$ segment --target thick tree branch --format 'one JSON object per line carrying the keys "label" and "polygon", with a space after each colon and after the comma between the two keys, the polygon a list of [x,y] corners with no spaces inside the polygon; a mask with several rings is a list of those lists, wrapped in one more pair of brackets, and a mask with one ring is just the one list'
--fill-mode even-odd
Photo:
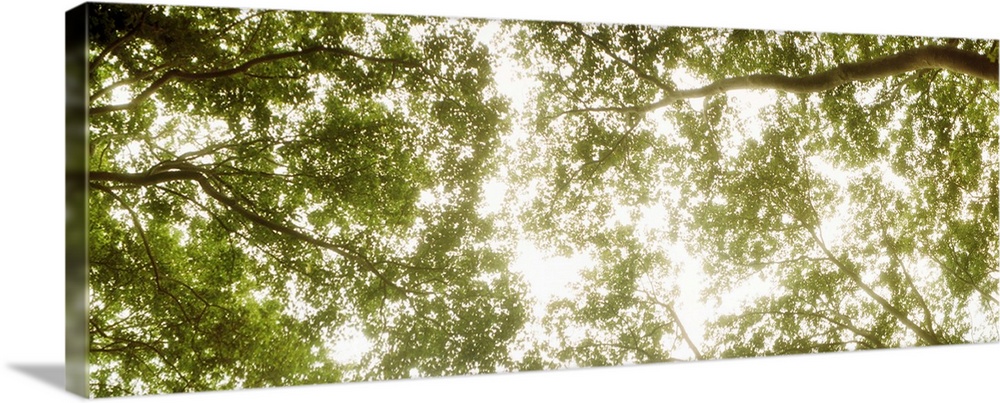
{"label": "thick tree branch", "polygon": [[946,344],[936,334],[922,328],[911,320],[909,318],[906,313],[901,311],[880,295],[864,282],[853,263],[842,259],[831,252],[826,245],[818,235],[814,229],[810,228],[809,232],[813,239],[819,246],[822,251],[839,270],[850,278],[854,284],[861,288],[864,293],[874,300],[884,309],[897,320],[907,328],[914,332],[919,338],[930,345],[935,345]]}
{"label": "thick tree branch", "polygon": [[676,324],[681,335],[692,351],[697,360],[703,360],[704,357],[690,337],[674,308],[672,301],[671,303],[664,305],[674,322]]}
{"label": "thick tree branch", "polygon": [[925,299],[911,276],[910,276],[899,255],[895,240],[889,236],[886,228],[882,228],[883,245],[895,269],[899,270],[902,274],[908,286],[912,291],[918,304],[924,313],[924,325],[932,332],[934,332],[934,325],[933,315]]}
{"label": "thick tree branch", "polygon": [[167,68],[173,67],[173,64],[169,63],[164,63],[144,72],[139,73],[133,76],[119,80],[110,84],[105,87],[95,90],[91,95],[89,99],[92,102],[109,93],[116,88],[137,83],[148,79],[155,74]]}
{"label": "thick tree branch", "polygon": [[[325,286],[332,287],[333,283],[330,282],[330,277],[325,274],[330,274],[336,277],[333,272],[318,270],[304,270],[296,265],[281,257],[264,245],[258,243],[254,243],[250,237],[242,231],[230,226],[213,210],[204,204],[185,194],[161,185],[156,185],[156,188],[173,195],[183,200],[196,206],[207,214],[218,224],[225,229],[228,234],[234,235],[239,237],[260,252],[277,261],[283,263],[300,275],[312,279]],[[231,239],[229,240],[231,247],[236,248]]]}
{"label": "thick tree branch", "polygon": [[690,349],[691,349],[697,360],[703,360],[704,358],[700,351],[689,335],[674,308],[673,302],[665,303],[646,290],[638,290],[641,292],[654,304],[663,307],[671,317],[671,318],[676,325],[683,339]]}
{"label": "thick tree branch", "polygon": [[417,61],[392,58],[387,58],[365,55],[346,48],[321,46],[314,46],[300,50],[277,53],[254,58],[235,67],[227,69],[204,72],[190,72],[178,69],[174,69],[165,73],[129,102],[124,104],[104,105],[90,108],[90,114],[98,114],[134,108],[148,99],[162,87],[172,81],[191,81],[221,78],[246,73],[255,66],[287,59],[302,57],[314,54],[325,53],[351,57],[371,62],[390,63],[416,68],[421,67]]}
{"label": "thick tree branch", "polygon": [[184,307],[184,304],[172,293],[165,288],[161,280],[163,277],[159,264],[153,253],[151,245],[148,236],[143,227],[140,219],[138,215],[128,202],[123,199],[108,188],[100,184],[92,183],[90,186],[106,193],[120,204],[128,212],[138,234],[153,271],[154,277],[154,282],[157,290],[166,295],[174,301],[184,318],[189,323],[194,324],[195,322]]}
{"label": "thick tree branch", "polygon": [[591,112],[645,113],[667,106],[679,100],[701,98],[736,90],[774,90],[799,94],[827,91],[849,82],[873,80],[893,76],[912,71],[927,69],[942,69],[993,82],[998,82],[998,63],[981,54],[948,46],[932,45],[907,50],[891,55],[867,61],[840,64],[831,69],[810,75],[798,76],[788,76],[773,74],[759,74],[721,79],[705,86],[698,88],[668,92],[658,101],[648,104],[629,107],[596,107],[580,108],[561,112],[553,117]]}
{"label": "thick tree branch", "polygon": [[[329,250],[358,264],[365,270],[373,274],[390,287],[403,293],[416,294],[425,294],[425,292],[406,288],[395,283],[378,270],[370,260],[347,245],[333,243],[313,237],[287,225],[273,221],[243,206],[236,200],[220,192],[211,182],[207,176],[191,164],[188,168],[147,173],[132,173],[90,172],[89,177],[90,182],[112,182],[135,185],[146,186],[175,181],[196,181],[206,194],[254,223],[296,240]],[[181,163],[172,165],[171,168],[179,168]]]}

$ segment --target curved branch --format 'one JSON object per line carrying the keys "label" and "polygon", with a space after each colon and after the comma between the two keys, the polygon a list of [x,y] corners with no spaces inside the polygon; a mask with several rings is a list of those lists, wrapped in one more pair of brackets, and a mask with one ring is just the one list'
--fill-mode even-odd
{"label": "curved branch", "polygon": [[701,360],[705,359],[687,332],[673,306],[672,301],[671,303],[664,305],[670,315],[674,321],[677,325],[678,329],[686,343],[687,343],[690,349],[691,349],[697,360]]}
{"label": "curved branch", "polygon": [[853,262],[845,261],[835,255],[827,247],[818,234],[810,227],[809,232],[814,241],[817,243],[822,251],[839,270],[850,278],[852,282],[897,320],[907,328],[914,332],[918,337],[930,345],[935,345],[946,344],[934,333],[924,329],[909,319],[908,315],[897,308],[867,285],[863,280],[857,271]]}
{"label": "curved branch", "polygon": [[157,73],[169,67],[173,67],[173,63],[164,63],[144,72],[139,73],[135,75],[109,84],[105,87],[95,90],[91,95],[89,99],[91,102],[100,98],[115,89],[120,87],[134,84],[147,79]]}
{"label": "curved branch", "polygon": [[[129,214],[143,245],[146,254],[153,269],[154,275],[154,281],[157,289],[165,294],[175,302],[186,320],[190,323],[196,323],[201,319],[209,308],[215,308],[227,312],[232,312],[227,308],[213,303],[209,301],[196,290],[188,284],[182,281],[163,275],[161,268],[153,253],[149,238],[142,225],[138,215],[128,202],[105,186],[98,184],[90,184],[94,188],[103,191],[122,205]],[[188,290],[195,298],[202,302],[204,306],[197,316],[193,318],[190,316],[180,300],[163,285],[161,279],[167,280],[177,284]]]}
{"label": "curved branch", "polygon": [[671,318],[677,326],[682,337],[688,346],[692,351],[697,360],[703,360],[704,358],[700,351],[687,332],[675,310],[673,302],[665,303],[648,291],[642,290],[638,291],[642,293],[649,299],[649,302],[662,307],[666,309]]}
{"label": "curved branch", "polygon": [[913,279],[904,265],[900,257],[896,245],[896,240],[890,237],[887,230],[884,227],[882,230],[883,246],[889,256],[893,266],[902,273],[904,279],[909,287],[913,292],[914,297],[924,314],[924,322],[930,332],[934,332],[934,325],[933,315],[928,304]]}
{"label": "curved branch", "polygon": [[106,193],[120,204],[128,212],[138,234],[153,271],[154,277],[154,282],[157,290],[165,294],[174,301],[186,321],[193,323],[195,322],[184,307],[184,305],[174,294],[169,292],[163,285],[161,281],[161,270],[158,262],[153,253],[151,245],[148,236],[143,227],[139,216],[128,202],[103,185],[92,183],[90,186]]}
{"label": "curved branch", "polygon": [[799,94],[827,91],[849,82],[866,81],[888,77],[912,71],[927,69],[942,69],[993,82],[998,82],[998,63],[979,53],[941,45],[932,45],[907,50],[891,55],[866,61],[840,64],[831,69],[810,75],[798,76],[788,76],[773,74],[759,74],[721,79],[705,86],[698,88],[669,92],[660,100],[649,104],[630,107],[602,107],[582,108],[565,111],[555,115],[552,119],[565,115],[595,112],[646,113],[669,105],[680,100],[706,97],[735,90],[774,90]]}
{"label": "curved branch", "polygon": [[[275,260],[283,263],[300,275],[308,277],[326,286],[332,286],[328,278],[319,274],[319,271],[309,271],[301,269],[287,260],[279,256],[265,245],[254,244],[249,236],[225,223],[223,219],[212,209],[190,196],[172,189],[166,186],[156,185],[156,188],[171,194],[185,201],[194,205],[207,214],[229,234],[236,235],[260,252]],[[231,239],[229,240],[231,247],[235,248]]]}
{"label": "curved branch", "polygon": [[395,283],[378,270],[370,260],[346,245],[333,243],[313,237],[287,225],[273,221],[243,206],[236,200],[222,193],[214,186],[206,175],[198,171],[196,167],[190,165],[190,169],[164,171],[153,173],[120,173],[93,171],[89,173],[89,180],[100,182],[114,182],[134,185],[145,186],[174,181],[196,181],[206,194],[254,223],[276,232],[306,243],[329,250],[360,265],[390,287],[400,292],[414,294],[426,294],[426,292],[408,289]]}
{"label": "curved branch", "polygon": [[106,105],[90,108],[90,114],[98,114],[134,108],[155,94],[161,87],[174,80],[183,81],[191,81],[221,78],[246,73],[254,66],[277,61],[320,53],[326,53],[343,56],[347,56],[372,62],[389,63],[397,64],[415,68],[419,68],[420,64],[415,61],[391,58],[387,58],[365,55],[346,48],[321,46],[315,46],[300,50],[277,53],[254,58],[235,67],[227,69],[205,72],[195,73],[177,69],[173,69],[165,73],[151,84],[131,101],[123,104]]}

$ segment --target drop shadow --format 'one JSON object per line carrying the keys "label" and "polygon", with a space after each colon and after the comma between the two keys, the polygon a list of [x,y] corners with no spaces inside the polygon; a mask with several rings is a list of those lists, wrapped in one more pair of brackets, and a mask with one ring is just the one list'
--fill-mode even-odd
{"label": "drop shadow", "polygon": [[64,364],[8,364],[11,368],[34,378],[44,383],[61,390],[65,390],[66,369]]}

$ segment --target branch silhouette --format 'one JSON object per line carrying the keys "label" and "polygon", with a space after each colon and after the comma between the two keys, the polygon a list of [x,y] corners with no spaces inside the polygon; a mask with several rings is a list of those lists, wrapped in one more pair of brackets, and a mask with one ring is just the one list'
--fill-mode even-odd
{"label": "branch silhouette", "polygon": [[702,87],[668,92],[659,100],[649,104],[624,107],[589,107],[562,111],[548,118],[551,120],[567,115],[604,112],[642,114],[665,107],[680,100],[701,98],[736,90],[772,90],[800,94],[826,91],[850,82],[875,80],[913,71],[928,69],[941,69],[993,82],[998,82],[998,62],[992,61],[985,55],[948,46],[932,45],[907,50],[883,57],[860,62],[844,63],[825,71],[803,76],[789,76],[774,74],[758,74],[722,79]]}
{"label": "branch silhouette", "polygon": [[[420,65],[417,61],[392,58],[388,58],[365,55],[346,48],[322,46],[314,46],[296,51],[283,52],[257,57],[232,68],[205,72],[191,72],[179,69],[171,69],[154,81],[144,90],[127,103],[97,106],[89,109],[90,114],[94,115],[134,108],[148,99],[162,87],[172,81],[191,81],[213,79],[248,73],[251,68],[255,66],[287,59],[302,57],[314,54],[324,53],[357,58],[365,61],[397,64],[418,69]],[[97,93],[102,93],[107,91],[98,89]]]}
{"label": "branch silhouette", "polygon": [[[159,172],[129,173],[120,173],[96,171],[89,172],[89,180],[93,182],[112,182],[131,185],[146,186],[175,181],[195,181],[207,195],[256,224],[303,242],[329,250],[360,265],[363,269],[373,274],[390,287],[405,294],[426,294],[426,292],[407,288],[395,283],[384,274],[366,257],[349,246],[344,244],[337,244],[308,235],[290,226],[265,217],[244,206],[239,202],[218,190],[211,182],[208,176],[195,166],[184,163],[170,165],[173,169]],[[176,169],[182,165],[187,165],[186,169]]]}

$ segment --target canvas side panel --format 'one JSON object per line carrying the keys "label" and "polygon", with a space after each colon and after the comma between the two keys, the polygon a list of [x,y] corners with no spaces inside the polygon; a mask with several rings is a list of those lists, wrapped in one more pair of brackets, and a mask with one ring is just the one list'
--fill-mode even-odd
{"label": "canvas side panel", "polygon": [[87,198],[86,183],[87,161],[87,113],[86,109],[87,69],[87,16],[88,4],[83,4],[67,12],[65,21],[66,49],[65,67],[66,75],[66,267],[66,331],[65,335],[66,351],[66,390],[85,397],[89,397],[87,373],[87,349],[88,345],[87,314]]}

